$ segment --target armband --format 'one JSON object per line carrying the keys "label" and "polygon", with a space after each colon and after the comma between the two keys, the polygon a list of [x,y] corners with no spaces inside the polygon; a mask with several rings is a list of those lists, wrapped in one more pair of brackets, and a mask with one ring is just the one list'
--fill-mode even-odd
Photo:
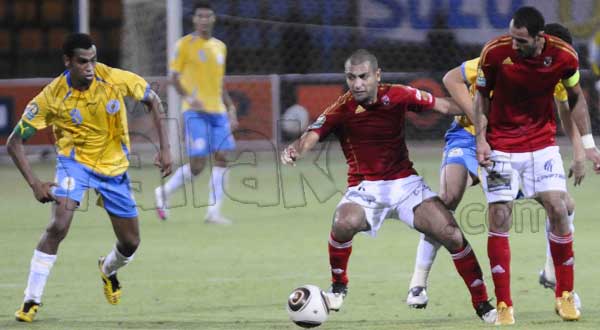
{"label": "armband", "polygon": [[35,134],[37,130],[37,129],[28,123],[23,121],[24,120],[20,120],[17,124],[13,130],[13,133],[19,136],[25,141]]}

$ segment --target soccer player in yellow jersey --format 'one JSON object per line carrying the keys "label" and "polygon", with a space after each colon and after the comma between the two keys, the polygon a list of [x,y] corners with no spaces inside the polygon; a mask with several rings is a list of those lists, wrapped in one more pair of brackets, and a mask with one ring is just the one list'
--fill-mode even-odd
{"label": "soccer player in yellow jersey", "polygon": [[[467,115],[457,116],[446,134],[446,142],[440,176],[440,197],[451,211],[456,210],[468,186],[476,185],[479,181],[478,176],[478,165],[475,154],[475,128]],[[408,305],[415,308],[425,308],[428,302],[427,289],[428,276],[440,244],[421,234],[416,257],[415,268],[411,279],[407,301]],[[566,88],[560,82],[556,85],[554,95],[557,108],[566,134],[573,146],[573,160],[570,171],[569,176],[574,176],[574,184],[579,185],[585,174],[584,162],[585,154],[579,131],[571,119]],[[444,76],[443,83],[452,97],[461,107],[466,114],[472,117],[472,100],[473,90],[469,91],[468,86],[472,88],[476,78],[480,58],[476,58],[464,62],[458,67],[451,70]],[[540,274],[540,284],[548,288],[554,288],[556,282],[555,278],[553,261],[548,246],[546,262],[544,268]],[[546,34],[557,36],[570,44],[572,40],[570,32],[560,24],[552,23],[545,26],[544,30]],[[567,204],[572,229],[574,216],[574,201],[568,195]],[[547,221],[546,230],[550,230]]]}
{"label": "soccer player in yellow jersey", "polygon": [[[75,211],[88,189],[95,189],[100,195],[99,204],[104,207],[111,221],[117,240],[111,251],[98,261],[105,296],[110,304],[116,304],[120,301],[121,287],[116,275],[117,270],[131,261],[140,242],[136,204],[130,189],[127,171],[129,165],[128,156],[130,146],[124,97],[131,97],[151,108],[161,147],[156,159],[163,176],[170,174],[171,168],[170,152],[165,129],[161,122],[163,111],[159,97],[152,91],[146,81],[134,73],[109,67],[97,62],[96,48],[88,34],[76,34],[68,35],[63,45],[64,61],[66,70],[43,89],[28,105],[21,119],[7,141],[7,151],[31,188],[36,199],[42,203],[53,202],[51,219],[37,246],[34,250],[23,304],[15,314],[17,321],[32,322],[40,306],[44,287],[51,269],[56,259],[60,242],[66,237]],[[55,182],[45,182],[37,177],[26,158],[23,143],[37,131],[49,126],[53,129],[57,154]]]}
{"label": "soccer player in yellow jersey", "polygon": [[224,194],[224,186],[227,180],[227,176],[225,152],[235,149],[235,143],[231,131],[237,127],[236,108],[223,84],[226,60],[226,44],[211,36],[216,17],[208,2],[202,1],[196,3],[193,13],[194,32],[179,39],[176,46],[176,54],[170,64],[170,80],[183,99],[182,106],[187,151],[190,161],[175,171],[166,184],[155,189],[156,207],[159,218],[166,221],[168,214],[168,197],[203,170],[209,157],[214,155],[211,178],[209,182],[210,191],[209,204],[206,216],[206,223],[221,224],[231,224],[230,220],[221,215],[220,210]]}

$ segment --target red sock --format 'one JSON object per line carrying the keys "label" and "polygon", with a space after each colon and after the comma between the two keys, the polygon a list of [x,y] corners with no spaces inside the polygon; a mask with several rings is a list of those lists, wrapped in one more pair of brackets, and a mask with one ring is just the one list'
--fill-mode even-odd
{"label": "red sock", "polygon": [[332,282],[347,284],[348,282],[347,271],[347,267],[350,255],[352,251],[352,240],[341,242],[337,241],[334,237],[332,232],[330,235],[328,246],[330,265],[331,268]]}
{"label": "red sock", "polygon": [[455,253],[451,254],[453,261],[458,272],[463,279],[471,295],[473,307],[476,308],[477,304],[488,300],[487,290],[483,278],[483,274],[475,254],[468,242],[465,247]]}
{"label": "red sock", "polygon": [[564,236],[559,236],[549,232],[549,242],[552,256],[555,268],[556,282],[556,289],[555,293],[556,297],[562,297],[562,292],[566,291],[570,292],[573,291],[574,283],[574,265],[573,238],[572,234],[570,233]]}
{"label": "red sock", "polygon": [[498,233],[490,231],[488,235],[488,254],[495,290],[496,298],[497,302],[505,302],[509,307],[512,306],[512,302],[510,288],[510,263],[511,257],[508,233]]}

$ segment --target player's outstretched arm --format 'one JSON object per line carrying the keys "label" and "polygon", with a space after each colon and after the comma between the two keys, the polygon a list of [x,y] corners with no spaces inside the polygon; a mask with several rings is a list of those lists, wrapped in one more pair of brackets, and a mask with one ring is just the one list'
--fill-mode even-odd
{"label": "player's outstretched arm", "polygon": [[583,146],[585,151],[585,155],[587,159],[593,162],[595,172],[600,174],[600,152],[596,147],[592,133],[590,120],[587,103],[585,99],[583,91],[579,83],[576,83],[574,86],[566,87],[569,99],[569,103],[573,105],[572,108],[571,117],[581,135]]}
{"label": "player's outstretched arm", "polygon": [[172,164],[170,146],[168,141],[167,132],[165,125],[166,122],[165,117],[165,113],[160,98],[152,89],[148,98],[142,102],[150,109],[153,118],[154,124],[158,132],[160,149],[155,158],[155,165],[160,167],[162,176],[165,177],[171,174],[172,168]]}
{"label": "player's outstretched arm", "polygon": [[35,129],[26,123],[20,121],[15,128],[9,137],[6,144],[7,151],[15,164],[33,191],[35,197],[39,202],[44,203],[56,200],[51,191],[51,188],[57,185],[53,182],[42,182],[34,173],[26,157],[23,144],[26,139],[30,137],[35,133]]}
{"label": "player's outstretched arm", "polygon": [[574,185],[577,186],[581,183],[585,175],[585,151],[582,142],[580,133],[572,119],[568,102],[555,100],[562,126],[566,136],[568,137],[573,147],[573,158],[569,173],[569,177],[574,177]]}
{"label": "player's outstretched arm", "polygon": [[441,98],[437,97],[435,101],[435,104],[432,110],[442,113],[442,114],[459,115],[464,113],[462,109],[460,107],[453,99],[449,98]]}
{"label": "player's outstretched arm", "polygon": [[476,141],[477,159],[480,165],[486,167],[492,165],[490,158],[491,156],[491,148],[486,138],[487,124],[488,124],[487,115],[489,111],[490,103],[490,99],[482,94],[476,89],[473,105],[473,122],[476,129]]}
{"label": "player's outstretched arm", "polygon": [[473,102],[468,89],[466,85],[463,80],[463,77],[461,71],[461,66],[457,66],[451,70],[446,73],[443,78],[443,83],[452,98],[458,105],[467,116],[473,123]]}
{"label": "player's outstretched arm", "polygon": [[312,131],[306,131],[302,136],[287,147],[282,151],[280,158],[282,163],[286,165],[295,165],[295,161],[303,157],[305,153],[311,150],[316,144],[319,140],[319,136],[316,132]]}

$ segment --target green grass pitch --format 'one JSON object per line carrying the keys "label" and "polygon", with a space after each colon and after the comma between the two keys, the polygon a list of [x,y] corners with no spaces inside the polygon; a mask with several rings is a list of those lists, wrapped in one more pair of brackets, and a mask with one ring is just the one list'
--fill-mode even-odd
{"label": "green grass pitch", "polygon": [[[0,219],[0,329],[299,329],[288,320],[285,305],[288,294],[298,285],[314,284],[326,289],[329,283],[327,241],[332,214],[345,186],[345,165],[338,150],[325,157],[306,159],[296,167],[282,169],[275,162],[278,155],[243,153],[232,168],[223,213],[236,222],[230,227],[204,225],[207,173],[196,179],[195,184],[172,198],[174,207],[168,222],[159,222],[152,209],[153,188],[159,181],[157,170],[151,167],[132,168],[130,173],[138,191],[142,242],[134,261],[118,273],[124,289],[121,304],[109,306],[104,299],[96,263],[98,257],[108,252],[115,242],[107,216],[94,203],[94,193],[76,214],[69,235],[63,242],[46,288],[42,307],[33,325],[14,322],[13,314],[21,302],[32,251],[49,218],[49,206],[38,203],[14,166],[0,165],[2,215]],[[477,319],[470,305],[466,288],[455,271],[447,252],[440,251],[430,279],[430,305],[424,310],[411,310],[404,303],[413,266],[418,234],[399,222],[387,221],[375,240],[362,234],[356,237],[349,267],[350,290],[342,311],[332,314],[321,329],[469,329],[490,328]],[[576,201],[576,289],[583,301],[582,320],[566,324],[554,313],[552,292],[537,285],[538,272],[545,261],[545,242],[541,215],[539,232],[531,221],[519,221],[511,233],[512,263],[512,287],[517,329],[600,329],[600,249],[597,244],[600,230],[600,178],[589,171],[582,187],[568,186]],[[483,227],[483,194],[479,186],[469,189],[457,215],[483,267],[489,294],[494,296],[486,248],[487,236]],[[437,192],[441,145],[432,147],[416,146],[409,148],[416,167]],[[33,166],[41,178],[49,180],[53,178],[53,163]],[[517,208],[522,215],[538,208],[521,202]]]}

